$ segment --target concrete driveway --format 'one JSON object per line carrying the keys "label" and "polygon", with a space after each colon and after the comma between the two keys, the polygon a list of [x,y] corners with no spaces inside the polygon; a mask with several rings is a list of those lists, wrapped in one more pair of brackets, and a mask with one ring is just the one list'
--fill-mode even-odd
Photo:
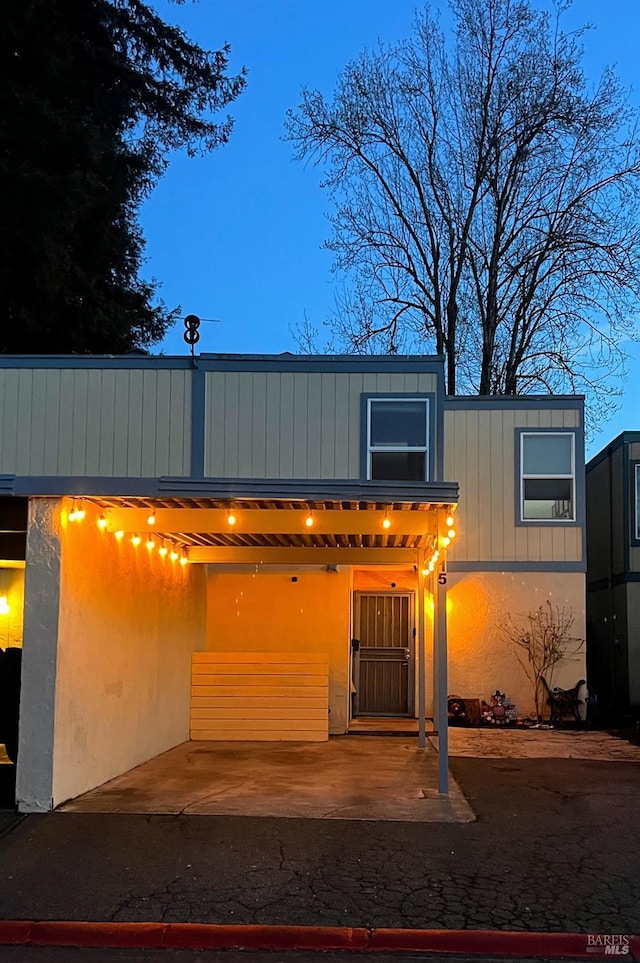
{"label": "concrete driveway", "polygon": [[452,776],[450,797],[441,797],[437,791],[437,753],[431,745],[420,751],[415,738],[367,736],[334,737],[324,743],[188,742],[149,761],[131,771],[60,807],[65,812],[208,814],[235,816],[270,816],[294,818],[375,820],[430,822],[468,822],[476,818]]}
{"label": "concrete driveway", "polygon": [[[563,729],[534,729],[524,730],[504,728],[462,728],[450,727],[449,732],[449,753],[451,757],[528,759],[577,759],[606,762],[640,762],[640,746],[636,746],[602,731]],[[436,736],[429,736],[430,741],[437,748],[438,740]]]}
{"label": "concrete driveway", "polygon": [[[326,743],[266,743],[186,742],[59,808],[66,812],[192,814],[431,822],[469,822],[476,817],[452,776],[450,798],[442,798],[437,791],[437,736],[431,736],[426,750],[418,750],[416,737],[357,736],[332,738]],[[449,729],[450,757],[509,759],[577,759],[606,762],[640,762],[640,748],[603,732],[564,730],[465,729]]]}

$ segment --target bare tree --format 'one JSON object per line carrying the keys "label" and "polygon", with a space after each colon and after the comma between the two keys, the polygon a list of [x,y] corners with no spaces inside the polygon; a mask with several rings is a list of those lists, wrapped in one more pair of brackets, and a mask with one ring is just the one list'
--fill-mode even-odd
{"label": "bare tree", "polygon": [[507,613],[499,627],[503,638],[514,647],[514,653],[532,687],[532,693],[537,721],[541,722],[544,706],[543,681],[549,674],[548,684],[552,676],[554,668],[558,663],[574,659],[583,646],[584,640],[574,637],[571,632],[575,620],[572,610],[555,605],[548,601],[533,612],[529,612],[525,619],[517,623]]}
{"label": "bare tree", "polygon": [[571,390],[612,388],[611,375],[624,373],[623,340],[635,334],[634,314],[640,301],[640,155],[637,117],[615,75],[609,70],[590,88],[582,70],[581,31],[568,35],[560,27],[569,0],[558,2],[554,19],[525,0],[449,0],[456,32],[448,41],[429,7],[416,19],[414,36],[401,44],[364,53],[342,71],[331,103],[319,91],[303,90],[300,108],[287,114],[287,133],[298,158],[320,164],[336,206],[327,247],[335,253],[335,269],[348,279],[345,298],[339,305],[333,331],[354,351],[433,349],[446,357],[447,390],[507,394]]}

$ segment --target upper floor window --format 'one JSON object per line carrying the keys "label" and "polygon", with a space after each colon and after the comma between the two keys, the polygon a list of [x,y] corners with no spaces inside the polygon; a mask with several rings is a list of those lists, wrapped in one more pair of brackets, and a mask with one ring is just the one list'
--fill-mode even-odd
{"label": "upper floor window", "polygon": [[541,432],[521,433],[520,464],[520,513],[521,521],[575,521],[575,511],[575,437],[573,432]]}
{"label": "upper floor window", "polygon": [[425,481],[428,475],[428,400],[420,398],[385,398],[368,398],[367,437],[367,478],[372,480]]}

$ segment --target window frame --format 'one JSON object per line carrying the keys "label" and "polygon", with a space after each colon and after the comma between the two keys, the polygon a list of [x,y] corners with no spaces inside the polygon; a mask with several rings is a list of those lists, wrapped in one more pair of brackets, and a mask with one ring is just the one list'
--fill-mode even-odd
{"label": "window frame", "polygon": [[[433,441],[434,433],[432,421],[433,417],[433,393],[414,393],[384,393],[363,395],[363,436],[364,444],[362,450],[362,477],[363,481],[379,484],[390,485],[418,484],[430,481],[433,473]],[[404,446],[400,447],[380,446],[371,445],[371,421],[372,405],[378,402],[395,402],[404,403],[419,402],[425,405],[425,446]],[[377,452],[417,452],[424,453],[425,470],[423,479],[372,479],[372,454]]]}
{"label": "window frame", "polygon": [[632,479],[631,489],[632,509],[630,515],[632,520],[631,529],[631,544],[633,547],[640,545],[640,461],[635,459],[631,461]]}
{"label": "window frame", "polygon": [[[516,507],[516,524],[520,526],[543,525],[554,525],[575,526],[580,524],[580,518],[578,506],[578,484],[576,454],[576,430],[571,428],[563,429],[544,428],[536,429],[523,428],[518,430],[517,466],[518,476],[518,499]],[[524,502],[525,482],[529,479],[558,479],[562,480],[569,479],[572,484],[572,516],[567,518],[525,518],[524,513]],[[542,474],[524,473],[524,462],[525,438],[545,436],[556,437],[560,435],[569,437],[571,441],[571,473]]]}

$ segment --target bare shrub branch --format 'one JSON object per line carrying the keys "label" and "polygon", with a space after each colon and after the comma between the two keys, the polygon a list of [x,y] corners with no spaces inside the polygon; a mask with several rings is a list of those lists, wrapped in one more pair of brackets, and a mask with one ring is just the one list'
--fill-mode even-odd
{"label": "bare shrub branch", "polygon": [[537,719],[541,722],[544,705],[544,699],[542,679],[551,680],[555,666],[560,662],[572,660],[583,647],[584,641],[570,634],[575,620],[572,609],[558,606],[548,601],[518,622],[514,622],[509,613],[504,617],[499,628],[504,639],[514,647],[514,653],[532,687],[533,700]]}

